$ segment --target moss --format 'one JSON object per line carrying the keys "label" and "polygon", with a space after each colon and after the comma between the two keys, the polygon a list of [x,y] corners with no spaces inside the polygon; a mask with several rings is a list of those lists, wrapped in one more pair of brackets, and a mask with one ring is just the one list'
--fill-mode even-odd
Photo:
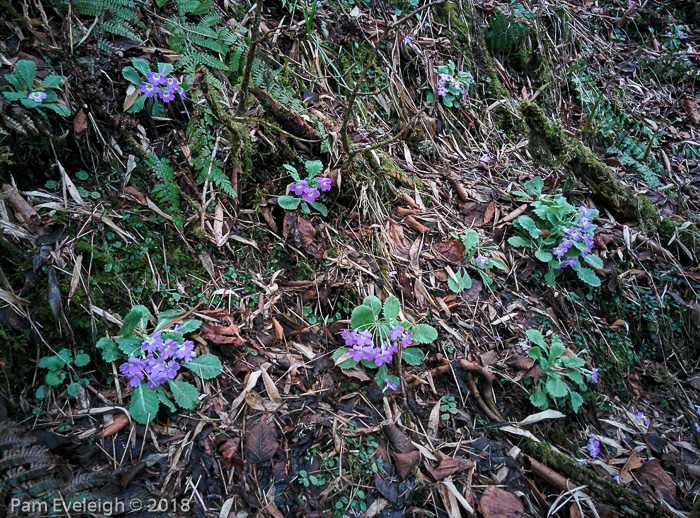
{"label": "moss", "polygon": [[[379,173],[383,173],[389,176],[405,186],[413,188],[414,187],[423,188],[419,180],[405,171],[397,167],[396,165],[390,157],[381,151],[375,151],[379,157],[380,161]],[[369,160],[371,158],[367,156],[365,158]]]}
{"label": "moss", "polygon": [[520,445],[522,451],[544,464],[554,469],[559,473],[579,485],[587,485],[588,489],[604,502],[617,507],[627,507],[645,511],[649,511],[644,502],[633,495],[625,489],[599,476],[591,469],[582,466],[569,457],[555,451],[547,444],[527,439]]}

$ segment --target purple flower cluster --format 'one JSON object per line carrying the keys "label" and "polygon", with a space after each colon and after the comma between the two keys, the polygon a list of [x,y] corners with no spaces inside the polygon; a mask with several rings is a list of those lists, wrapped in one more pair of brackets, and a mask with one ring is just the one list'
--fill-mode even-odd
{"label": "purple flower cluster", "polygon": [[318,177],[313,180],[318,184],[318,187],[311,185],[305,180],[301,180],[290,185],[289,187],[292,192],[297,195],[301,195],[303,201],[313,203],[320,195],[320,191],[329,191],[331,188],[332,179],[325,177]]}
{"label": "purple flower cluster", "polygon": [[163,102],[167,103],[175,99],[175,94],[178,94],[183,100],[186,96],[185,90],[181,87],[178,79],[166,76],[157,72],[149,72],[147,76],[148,81],[143,81],[140,87],[140,92],[149,98],[158,95]]}
{"label": "purple flower cluster", "polygon": [[591,373],[590,378],[593,383],[598,384],[599,382],[598,374],[599,370],[600,369],[593,367]]}
{"label": "purple flower cluster", "polygon": [[579,209],[580,213],[578,221],[570,227],[564,227],[560,230],[567,236],[553,249],[552,254],[560,258],[559,270],[568,267],[575,267],[578,263],[579,257],[563,257],[577,242],[582,242],[586,246],[580,253],[581,258],[591,253],[594,245],[592,226],[590,219],[592,211],[582,205]]}
{"label": "purple flower cluster", "polygon": [[43,100],[47,98],[47,94],[45,92],[41,91],[36,91],[28,94],[27,98],[33,101],[38,103],[42,103]]}
{"label": "purple flower cluster", "polygon": [[171,379],[175,378],[180,367],[180,360],[189,363],[196,355],[193,341],[184,341],[183,345],[170,338],[163,340],[161,331],[157,331],[143,341],[141,351],[147,353],[145,357],[140,358],[136,357],[131,358],[119,367],[120,372],[127,377],[129,384],[133,387],[137,387],[145,380],[148,387],[154,389]]}
{"label": "purple flower cluster", "polygon": [[482,255],[478,255],[475,259],[478,264],[482,267],[484,267],[488,265],[490,261],[489,258],[486,257]]}
{"label": "purple flower cluster", "polygon": [[646,417],[644,413],[640,411],[635,415],[636,419],[643,422],[645,426],[648,426],[650,423],[650,419]]}
{"label": "purple flower cluster", "polygon": [[452,75],[447,73],[439,73],[438,90],[438,96],[445,97],[449,92],[449,86],[458,91],[458,92],[462,92],[464,97],[468,96],[470,84],[473,80],[471,73],[467,72],[468,76],[466,86]]}
{"label": "purple flower cluster", "polygon": [[595,458],[596,456],[600,454],[600,443],[597,439],[593,438],[590,438],[586,447],[591,457]]}
{"label": "purple flower cluster", "polygon": [[347,330],[343,331],[342,336],[347,346],[351,347],[349,354],[356,361],[366,360],[373,361],[377,367],[391,362],[394,354],[398,352],[399,348],[399,343],[404,349],[412,344],[412,332],[407,330],[401,326],[394,326],[387,336],[388,340],[383,340],[380,347],[375,347],[372,333],[368,331],[353,331]]}

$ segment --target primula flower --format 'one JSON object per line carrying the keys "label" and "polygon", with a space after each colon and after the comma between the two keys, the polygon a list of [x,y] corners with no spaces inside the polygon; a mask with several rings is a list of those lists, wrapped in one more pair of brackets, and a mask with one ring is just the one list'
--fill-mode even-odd
{"label": "primula flower", "polygon": [[163,84],[166,82],[166,78],[161,74],[157,72],[150,72],[147,74],[147,78],[150,83],[157,86],[158,85]]}
{"label": "primula flower", "polygon": [[152,353],[156,352],[161,350],[163,346],[163,342],[160,331],[155,331],[152,336],[148,337],[144,340],[142,344],[142,348],[145,352]]}
{"label": "primula flower", "polygon": [[490,162],[491,158],[488,154],[485,154],[481,156],[479,160],[480,162],[488,164]]}
{"label": "primula flower", "polygon": [[153,96],[154,94],[158,93],[159,90],[156,85],[144,81],[140,87],[140,92],[144,94],[149,98]]}
{"label": "primula flower", "polygon": [[443,88],[442,86],[438,88],[438,96],[445,96],[448,94],[448,90],[444,87]]}
{"label": "primula flower", "polygon": [[307,188],[308,188],[308,184],[306,180],[302,180],[298,182],[290,185],[289,187],[292,192],[297,195],[302,195]]}
{"label": "primula flower", "polygon": [[591,381],[596,384],[600,383],[599,382],[598,374],[599,370],[599,369],[594,367],[592,370],[590,377]]}
{"label": "primula flower", "polygon": [[332,182],[330,178],[324,177],[319,177],[315,179],[318,183],[321,191],[327,191],[331,190]]}
{"label": "primula flower", "polygon": [[175,340],[168,338],[163,344],[162,348],[158,349],[160,354],[163,359],[173,357],[180,346]]}
{"label": "primula flower", "polygon": [[304,194],[302,196],[302,200],[312,203],[320,196],[320,193],[318,189],[314,187],[309,187],[304,190]]}
{"label": "primula flower", "polygon": [[673,35],[671,31],[668,31],[665,35],[666,37],[671,38],[673,37]]}
{"label": "primula flower", "polygon": [[478,255],[475,260],[478,264],[483,267],[488,265],[490,260],[486,257],[482,255]]}
{"label": "primula flower", "polygon": [[694,424],[696,431],[696,432],[700,434],[700,423],[696,422]]}
{"label": "primula flower", "polygon": [[590,218],[592,214],[592,211],[583,205],[579,207],[579,209],[581,217]]}
{"label": "primula flower", "polygon": [[180,86],[177,86],[174,88],[174,92],[178,94],[182,100],[183,99],[186,98],[186,93],[184,89]]}
{"label": "primula flower", "polygon": [[179,82],[176,78],[172,77],[167,77],[165,80],[165,86],[166,86],[168,90],[173,91],[179,86]]}
{"label": "primula flower", "polygon": [[567,251],[565,248],[563,248],[561,244],[560,245],[554,248],[552,252],[553,255],[556,256],[560,257],[564,256]]}
{"label": "primula flower", "polygon": [[129,384],[133,387],[138,387],[144,379],[144,374],[143,370],[146,366],[144,360],[137,358],[130,358],[129,360],[121,365],[119,369],[121,373],[127,377]]}
{"label": "primula flower", "polygon": [[411,35],[409,34],[407,34],[404,39],[404,43],[407,45],[409,45],[413,43],[413,39]]}
{"label": "primula flower", "polygon": [[401,326],[395,326],[388,334],[389,339],[393,341],[395,341],[402,337],[404,333],[404,328]]}
{"label": "primula flower", "polygon": [[647,427],[649,425],[650,421],[640,410],[635,416],[637,420],[643,421],[643,422]]}
{"label": "primula flower", "polygon": [[193,360],[192,359],[196,357],[196,353],[193,351],[194,347],[193,341],[189,340],[183,343],[178,349],[175,353],[175,358],[179,360],[184,360],[186,364]]}
{"label": "primula flower", "polygon": [[578,263],[578,257],[568,257],[570,258],[566,258],[559,264],[558,269],[563,269],[567,267],[573,267],[577,265]]}
{"label": "primula flower", "polygon": [[356,344],[362,346],[372,345],[372,336],[371,332],[367,331],[361,331],[359,332],[355,332],[356,338]]}
{"label": "primula flower", "polygon": [[591,457],[595,458],[596,456],[600,454],[600,443],[597,439],[593,438],[590,438],[586,447]]}
{"label": "primula flower", "polygon": [[579,223],[580,227],[584,230],[587,230],[591,225],[591,224],[588,218],[582,216],[579,221]]}
{"label": "primula flower", "polygon": [[165,103],[167,103],[175,99],[175,93],[172,91],[168,89],[161,89],[159,93],[160,99]]}
{"label": "primula flower", "polygon": [[341,336],[345,342],[345,344],[349,346],[353,346],[356,345],[356,340],[355,333],[347,329],[342,332]]}
{"label": "primula flower", "polygon": [[404,335],[401,340],[403,348],[405,348],[412,344],[412,333],[411,331],[407,331]]}
{"label": "primula flower", "polygon": [[385,390],[394,391],[398,390],[398,385],[393,383],[388,380],[388,378],[384,378],[383,383],[384,381],[385,386]]}
{"label": "primula flower", "polygon": [[679,40],[680,38],[681,40],[686,38],[686,33],[682,31],[679,31],[677,36]]}
{"label": "primula flower", "polygon": [[33,101],[38,103],[42,103],[43,100],[47,98],[47,94],[44,92],[40,91],[36,91],[28,94],[27,98]]}

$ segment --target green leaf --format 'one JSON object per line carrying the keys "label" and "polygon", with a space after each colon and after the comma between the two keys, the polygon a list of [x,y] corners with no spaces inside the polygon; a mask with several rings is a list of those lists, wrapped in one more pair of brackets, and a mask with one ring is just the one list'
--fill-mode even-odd
{"label": "green leaf", "polygon": [[129,409],[132,418],[137,422],[141,424],[145,424],[154,419],[158,411],[159,405],[159,401],[158,397],[154,391],[147,387],[144,381],[139,386],[135,388],[133,392]]}
{"label": "green leaf", "polygon": [[143,110],[146,99],[145,95],[140,95],[129,109],[126,110],[126,113],[131,113],[129,114],[137,113]]}
{"label": "green leaf", "polygon": [[184,363],[184,366],[197,375],[204,379],[209,379],[214,378],[220,374],[223,368],[221,362],[218,357],[212,354],[207,354],[196,357],[188,363]]}
{"label": "green leaf", "polygon": [[328,210],[326,206],[321,202],[315,201],[317,202],[311,202],[310,205],[325,217],[328,215]]}
{"label": "green leaf", "polygon": [[300,177],[296,168],[291,165],[287,164],[284,164],[283,167],[288,170],[293,179],[297,182],[301,181],[300,180]]}
{"label": "green leaf", "polygon": [[378,316],[381,312],[382,308],[382,302],[378,297],[370,295],[366,297],[363,301],[363,305],[370,308],[373,312],[374,316]]}
{"label": "green leaf", "polygon": [[300,198],[289,196],[280,196],[278,199],[278,203],[281,208],[288,210],[296,210],[301,202]]}
{"label": "green leaf", "polygon": [[536,258],[543,262],[547,263],[553,259],[553,257],[552,253],[542,250],[536,250],[534,254]]}
{"label": "green leaf", "polygon": [[572,371],[570,372],[566,372],[565,375],[566,376],[578,385],[581,389],[581,390],[585,390],[586,386],[582,375],[579,371]]}
{"label": "green leaf", "polygon": [[425,358],[425,354],[422,350],[417,347],[408,347],[401,352],[401,358],[408,364],[412,366],[418,366],[422,364]]}
{"label": "green leaf", "polygon": [[565,352],[565,347],[562,342],[558,335],[554,335],[552,339],[552,343],[549,355],[549,363],[551,364],[559,357]]}
{"label": "green leaf", "polygon": [[542,409],[547,409],[549,405],[544,391],[540,386],[540,390],[532,392],[530,398],[531,403],[536,407]]}
{"label": "green leaf", "polygon": [[311,161],[305,161],[305,168],[307,172],[312,178],[316,176],[323,171],[323,163],[318,160]]}
{"label": "green leaf", "polygon": [[96,347],[101,350],[102,357],[104,362],[110,363],[119,359],[121,355],[117,346],[115,342],[111,339],[107,337],[103,337],[97,342]]}
{"label": "green leaf", "polygon": [[72,397],[77,397],[80,393],[82,389],[81,388],[80,384],[79,384],[75,382],[71,382],[67,388],[67,393]]}
{"label": "green leaf", "polygon": [[131,335],[126,337],[121,337],[117,339],[117,343],[120,350],[128,357],[132,357],[135,353],[141,349],[142,345],[142,340],[135,336]]}
{"label": "green leaf", "polygon": [[479,242],[479,233],[473,229],[468,229],[461,237],[461,239],[465,248],[465,253],[469,253]]}
{"label": "green leaf", "polygon": [[26,96],[23,92],[3,92],[3,96],[9,101],[11,102],[15,102]]}
{"label": "green leaf", "polygon": [[50,386],[57,386],[61,384],[65,376],[65,374],[59,371],[49,371],[45,377],[45,383]]}
{"label": "green leaf", "polygon": [[32,90],[36,72],[36,64],[30,60],[21,60],[17,62],[14,74],[18,79],[21,86],[20,90]]}
{"label": "green leaf", "polygon": [[65,77],[53,74],[51,74],[45,78],[42,82],[44,88],[54,88],[60,86],[66,79]]}
{"label": "green leaf", "polygon": [[562,361],[563,366],[567,368],[577,368],[585,366],[585,361],[581,358],[575,356],[571,357],[563,356]]}
{"label": "green leaf", "polygon": [[529,349],[528,353],[528,357],[535,360],[540,360],[543,358],[542,353],[540,347],[533,347]]}
{"label": "green leaf", "polygon": [[553,397],[562,397],[566,395],[569,391],[568,386],[562,381],[560,377],[550,375],[546,383],[546,388],[549,395]]}
{"label": "green leaf", "polygon": [[76,355],[75,359],[75,363],[78,367],[82,367],[86,365],[90,362],[90,358],[88,354],[80,353]]}
{"label": "green leaf", "polygon": [[185,334],[198,330],[201,327],[202,323],[200,320],[194,319],[188,319],[183,321],[181,325],[180,333]]}
{"label": "green leaf", "polygon": [[[351,369],[357,366],[358,362],[350,358],[337,365],[342,369]],[[336,350],[332,356],[334,362],[338,360],[342,356],[350,350],[349,348],[341,348]]]}
{"label": "green leaf", "polygon": [[[139,71],[145,79],[150,71],[150,67],[147,61],[143,59],[137,58],[132,58],[132,63],[135,69]],[[136,84],[140,84],[140,82]]]}
{"label": "green leaf", "polygon": [[554,286],[556,282],[556,273],[552,270],[550,265],[550,269],[545,275],[545,281],[548,286]]}
{"label": "green leaf", "polygon": [[162,75],[166,75],[170,74],[173,70],[174,68],[172,64],[168,63],[159,62],[157,65],[158,71],[158,73]]}
{"label": "green leaf", "polygon": [[528,216],[524,215],[517,218],[516,221],[517,224],[528,232],[532,238],[537,238],[541,236],[541,232],[532,218]]}
{"label": "green leaf", "polygon": [[398,298],[392,295],[387,298],[384,302],[383,310],[384,316],[387,320],[391,321],[396,320],[400,312],[400,302]]}
{"label": "green leaf", "polygon": [[37,390],[35,394],[35,397],[40,400],[43,400],[46,396],[46,385],[41,385]]}
{"label": "green leaf", "polygon": [[413,335],[412,336],[413,341],[419,343],[426,344],[434,342],[438,336],[436,329],[429,325],[425,324],[418,324],[412,327],[412,331]]}
{"label": "green leaf", "polygon": [[515,236],[508,239],[508,243],[512,246],[516,247],[530,247],[533,245],[530,241],[523,238],[519,236]]}
{"label": "green leaf", "polygon": [[143,81],[142,77],[136,69],[129,66],[123,67],[122,73],[123,77],[131,83],[135,85],[140,85]]}
{"label": "green leaf", "polygon": [[159,386],[156,390],[156,394],[160,403],[167,407],[171,412],[176,412],[176,406],[172,403],[167,395],[164,390],[162,386]]}
{"label": "green leaf", "polygon": [[183,381],[168,380],[168,381],[175,403],[182,408],[192,410],[196,408],[199,402],[198,397],[199,399],[200,394],[196,387],[189,382]]}
{"label": "green leaf", "polygon": [[580,280],[584,282],[593,287],[597,287],[601,285],[601,281],[600,280],[594,271],[588,268],[582,267],[577,270],[577,274]]}
{"label": "green leaf", "polygon": [[541,332],[537,330],[533,329],[526,330],[526,335],[530,341],[543,348],[547,351],[548,347]]}
{"label": "green leaf", "polygon": [[119,334],[124,337],[131,335],[137,327],[144,331],[146,330],[147,325],[150,314],[149,310],[145,306],[139,305],[135,305],[130,311],[124,319]]}
{"label": "green leaf", "polygon": [[581,395],[576,392],[572,391],[570,393],[570,399],[572,407],[574,413],[578,413],[578,412],[580,408],[583,403],[583,399]]}
{"label": "green leaf", "polygon": [[40,358],[38,365],[41,368],[56,371],[63,369],[65,365],[64,361],[56,355],[54,355]]}
{"label": "green leaf", "polygon": [[603,260],[598,256],[593,254],[589,254],[585,256],[584,255],[584,260],[590,265],[595,268],[602,269],[604,265]]}
{"label": "green leaf", "polygon": [[375,321],[375,317],[374,313],[371,308],[364,305],[362,305],[353,309],[351,316],[351,326],[353,330],[363,329],[368,326],[373,325]]}
{"label": "green leaf", "polygon": [[48,104],[45,104],[44,107],[54,112],[63,117],[69,117],[71,114],[70,109],[66,105],[59,103],[52,103]]}

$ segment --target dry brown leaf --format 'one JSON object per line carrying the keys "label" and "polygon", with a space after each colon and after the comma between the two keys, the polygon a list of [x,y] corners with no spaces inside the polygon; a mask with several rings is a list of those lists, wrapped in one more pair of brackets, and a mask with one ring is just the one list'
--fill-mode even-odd
{"label": "dry brown leaf", "polygon": [[326,248],[324,244],[315,240],[316,232],[312,224],[302,217],[290,212],[286,212],[283,224],[283,237],[287,240],[291,240],[296,245],[301,247],[308,253],[319,260],[323,258]]}
{"label": "dry brown leaf", "polygon": [[120,413],[115,416],[111,422],[104,427],[102,431],[98,433],[98,437],[103,438],[108,437],[117,433],[123,429],[129,422],[129,418],[126,414]]}
{"label": "dry brown leaf", "polygon": [[517,496],[504,490],[492,485],[487,487],[482,496],[479,502],[479,509],[484,518],[520,518],[525,515],[523,504]]}
{"label": "dry brown leaf", "polygon": [[411,451],[404,453],[394,453],[395,467],[400,480],[404,479],[410,474],[420,458],[420,451]]}
{"label": "dry brown leaf", "polygon": [[439,464],[432,469],[428,464],[426,467],[435,480],[438,481],[442,480],[454,474],[455,473],[465,471],[475,466],[475,464],[472,460],[461,457],[454,458],[446,456],[440,456]]}
{"label": "dry brown leaf", "polygon": [[269,423],[266,415],[263,415],[252,427],[247,430],[245,437],[245,457],[248,462],[255,464],[269,460],[272,458],[279,448],[277,432],[273,424]]}
{"label": "dry brown leaf", "polygon": [[76,137],[78,137],[86,130],[88,125],[87,122],[87,118],[85,112],[83,108],[81,108],[76,115],[73,122],[74,130]]}
{"label": "dry brown leaf", "polygon": [[463,242],[458,239],[454,239],[437,243],[433,245],[433,249],[438,253],[440,259],[452,265],[460,265],[464,259],[465,249]]}
{"label": "dry brown leaf", "polygon": [[698,111],[697,100],[692,98],[687,98],[682,101],[682,106],[684,110],[694,125],[695,124],[700,124],[700,112]]}
{"label": "dry brown leaf", "polygon": [[637,470],[636,474],[642,477],[644,485],[645,492],[655,495],[674,505],[676,500],[676,486],[671,476],[663,470],[658,459],[654,459],[643,463]]}
{"label": "dry brown leaf", "polygon": [[641,466],[642,462],[637,451],[634,451],[630,456],[621,470],[620,475],[622,482],[626,484],[632,482],[633,478],[630,472]]}

